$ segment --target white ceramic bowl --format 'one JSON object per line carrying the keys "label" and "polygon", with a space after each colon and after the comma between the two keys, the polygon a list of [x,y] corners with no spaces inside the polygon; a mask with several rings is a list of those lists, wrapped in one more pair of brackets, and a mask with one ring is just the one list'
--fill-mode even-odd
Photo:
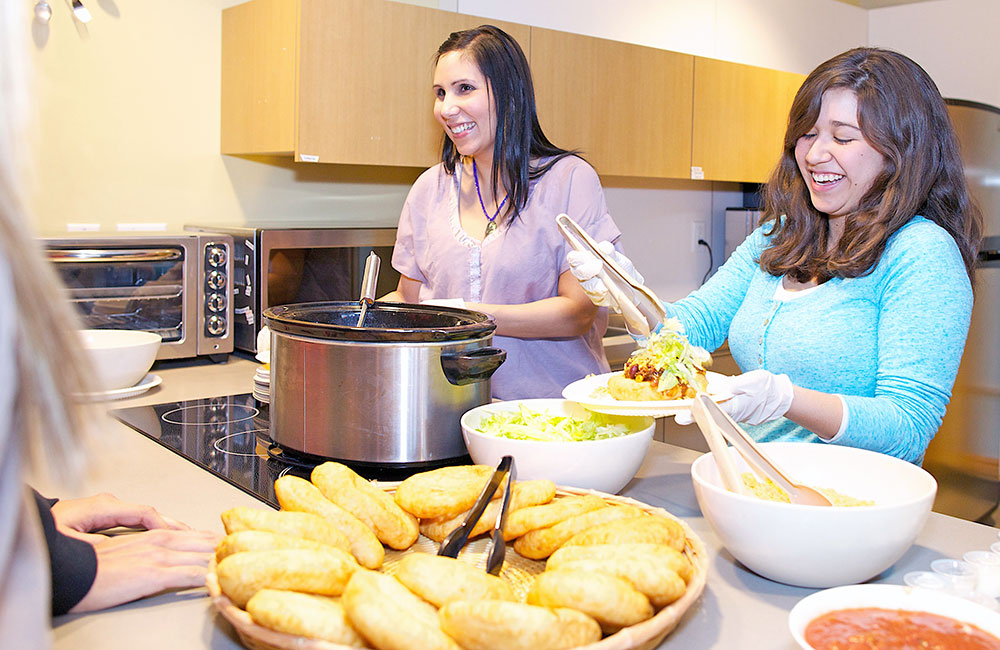
{"label": "white ceramic bowl", "polygon": [[[702,512],[728,551],[746,567],[766,578],[786,584],[814,588],[854,584],[875,577],[895,563],[911,545],[923,527],[930,512],[937,486],[935,479],[922,468],[896,458],[871,451],[821,443],[763,443],[762,448],[795,481],[813,487],[831,488],[846,496],[875,501],[874,506],[826,507],[788,504],[730,492],[723,487],[712,453],[697,458],[691,469],[696,496]],[[750,471],[740,456],[730,447],[739,472]]]}
{"label": "white ceramic bowl", "polygon": [[499,411],[517,411],[522,406],[536,412],[544,411],[556,416],[587,417],[591,413],[577,403],[562,399],[527,399],[491,403],[474,408],[464,414],[461,420],[464,440],[474,463],[495,466],[504,455],[513,455],[515,463],[518,480],[549,479],[558,485],[616,493],[633,478],[645,458],[654,431],[654,421],[652,417],[600,416],[628,424],[632,433],[610,439],[587,441],[546,441],[520,440],[496,437],[476,431],[479,423],[488,413]]}
{"label": "white ceramic bowl", "polygon": [[153,363],[161,343],[160,334],[133,330],[92,329],[80,331],[81,340],[95,371],[95,385],[87,387],[86,392],[111,391],[135,386],[147,374]]}
{"label": "white ceramic bowl", "polygon": [[829,612],[843,609],[872,607],[892,610],[919,611],[949,617],[956,620],[973,624],[985,632],[1000,637],[1000,615],[979,604],[952,595],[925,589],[897,585],[877,584],[865,584],[839,587],[818,592],[804,598],[795,605],[789,615],[789,628],[797,644],[805,650],[812,650],[812,646],[805,641],[805,629],[812,620]]}

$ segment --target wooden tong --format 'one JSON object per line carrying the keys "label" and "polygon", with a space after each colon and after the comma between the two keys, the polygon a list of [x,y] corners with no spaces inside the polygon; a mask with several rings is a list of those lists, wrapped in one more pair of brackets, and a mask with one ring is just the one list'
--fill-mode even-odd
{"label": "wooden tong", "polygon": [[502,567],[505,555],[505,541],[503,535],[511,499],[512,489],[516,476],[513,456],[507,455],[501,459],[496,470],[462,523],[445,538],[436,555],[456,558],[468,540],[469,535],[491,501],[496,491],[507,477],[500,510],[491,537],[491,541],[486,563],[486,572],[498,576]]}
{"label": "wooden tong", "polygon": [[574,249],[591,253],[603,262],[603,269],[598,275],[620,307],[626,327],[631,335],[648,338],[651,333],[667,316],[663,304],[649,288],[633,279],[612,256],[606,255],[592,238],[574,221],[567,214],[559,214],[555,220],[562,235]]}

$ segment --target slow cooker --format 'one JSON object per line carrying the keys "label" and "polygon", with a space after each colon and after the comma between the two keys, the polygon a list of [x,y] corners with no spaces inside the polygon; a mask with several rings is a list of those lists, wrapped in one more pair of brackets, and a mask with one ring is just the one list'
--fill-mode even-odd
{"label": "slow cooker", "polygon": [[368,308],[362,326],[357,325],[361,309],[357,302],[311,302],[270,307],[263,312],[265,323],[272,331],[270,366],[270,434],[275,443],[290,450],[358,465],[372,464],[401,467],[432,467],[467,459],[459,418],[468,410],[491,401],[490,378],[506,357],[505,351],[490,346],[496,325],[490,316],[476,311],[436,306],[377,302]]}

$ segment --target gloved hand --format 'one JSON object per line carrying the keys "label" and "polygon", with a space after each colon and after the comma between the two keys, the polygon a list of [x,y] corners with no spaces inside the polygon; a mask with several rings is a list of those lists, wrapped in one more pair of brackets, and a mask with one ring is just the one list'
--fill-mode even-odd
{"label": "gloved hand", "polygon": [[431,305],[464,309],[465,307],[465,301],[461,298],[450,298],[448,299],[430,299],[422,301],[420,304]]}
{"label": "gloved hand", "polygon": [[[620,308],[610,294],[607,288],[598,276],[603,267],[601,260],[591,253],[574,249],[567,253],[567,261],[570,266],[570,270],[580,283],[586,295],[595,305],[611,307],[614,311],[619,312]],[[637,283],[644,283],[643,277],[639,274],[631,260],[614,249],[613,244],[607,241],[603,241],[597,244],[603,253],[611,256]]]}
{"label": "gloved hand", "polygon": [[[790,407],[793,399],[793,384],[786,374],[777,375],[762,369],[758,369],[739,375],[713,379],[713,389],[731,392],[733,397],[717,404],[737,422],[755,425],[774,420],[784,415]],[[684,425],[694,422],[690,411],[683,411],[675,415],[675,422]]]}

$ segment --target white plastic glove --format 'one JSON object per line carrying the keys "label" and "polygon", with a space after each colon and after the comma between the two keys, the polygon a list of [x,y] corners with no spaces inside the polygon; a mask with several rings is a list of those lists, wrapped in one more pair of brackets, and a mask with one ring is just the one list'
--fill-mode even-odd
{"label": "white plastic glove", "polygon": [[[740,375],[715,378],[713,388],[723,391],[728,390],[733,395],[730,399],[719,402],[719,406],[737,422],[755,425],[774,420],[786,414],[793,400],[793,384],[786,374],[777,375],[762,369],[758,369]],[[693,419],[690,411],[682,411],[675,416],[675,422],[684,425],[692,423]]]}
{"label": "white plastic glove", "polygon": [[[570,266],[570,270],[580,283],[586,295],[595,305],[610,307],[616,312],[620,312],[620,308],[610,294],[607,288],[598,276],[603,267],[603,263],[593,253],[573,249],[567,253],[567,261]],[[598,243],[600,250],[611,257],[638,283],[644,283],[644,279],[639,273],[630,259],[617,251],[612,243],[605,240]]]}
{"label": "white plastic glove", "polygon": [[465,301],[461,298],[450,298],[448,299],[430,299],[422,301],[420,304],[465,309]]}

